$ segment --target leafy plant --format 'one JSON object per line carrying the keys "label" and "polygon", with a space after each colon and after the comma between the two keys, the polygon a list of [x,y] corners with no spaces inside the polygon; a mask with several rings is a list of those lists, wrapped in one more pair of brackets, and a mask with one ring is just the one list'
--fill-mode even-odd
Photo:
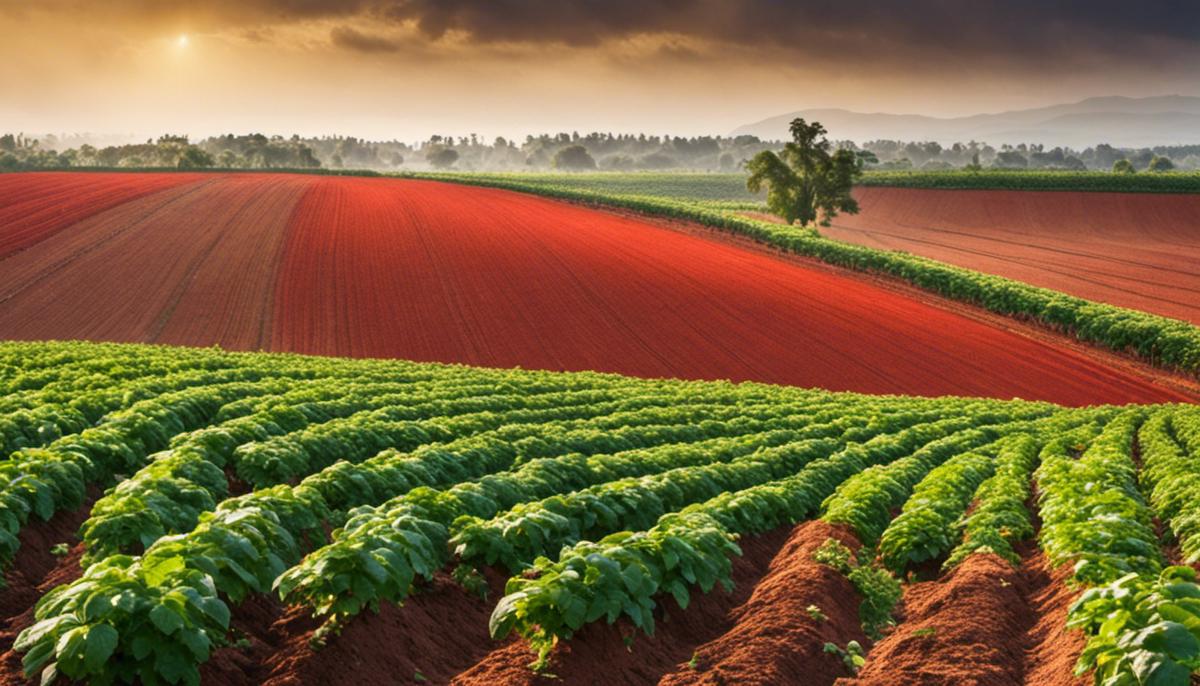
{"label": "leafy plant", "polygon": [[1087,644],[1076,665],[1076,674],[1081,675],[1094,670],[1094,683],[1106,686],[1121,686],[1189,684],[1192,672],[1200,671],[1200,587],[1196,583],[1196,571],[1189,567],[1175,566],[1165,568],[1158,577],[1149,580],[1132,572],[1105,586],[1091,589],[1083,593],[1070,608],[1068,626],[1083,630],[1087,636]]}
{"label": "leafy plant", "polygon": [[823,651],[828,654],[832,654],[838,656],[842,661],[848,672],[852,675],[856,675],[861,668],[866,662],[865,654],[861,646],[857,641],[852,640],[847,643],[845,649],[832,642],[826,642],[823,647]]}
{"label": "leafy plant", "polygon": [[902,596],[901,583],[885,569],[871,563],[865,554],[862,559],[856,558],[848,547],[835,539],[829,538],[813,554],[814,561],[832,568],[845,575],[861,597],[859,612],[864,632],[869,638],[878,639],[885,628],[895,624],[891,612]]}

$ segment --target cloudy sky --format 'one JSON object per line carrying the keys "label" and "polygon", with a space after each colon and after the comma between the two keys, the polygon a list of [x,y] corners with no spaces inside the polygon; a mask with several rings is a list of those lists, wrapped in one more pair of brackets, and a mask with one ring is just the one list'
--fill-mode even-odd
{"label": "cloudy sky", "polygon": [[204,135],[223,132],[330,133],[413,140],[435,133],[501,135],[576,129],[684,134],[725,133],[741,124],[800,108],[829,107],[948,116],[1058,103],[1096,95],[1200,94],[1200,3],[1190,0],[704,0],[0,0],[0,130],[156,134],[168,131]]}

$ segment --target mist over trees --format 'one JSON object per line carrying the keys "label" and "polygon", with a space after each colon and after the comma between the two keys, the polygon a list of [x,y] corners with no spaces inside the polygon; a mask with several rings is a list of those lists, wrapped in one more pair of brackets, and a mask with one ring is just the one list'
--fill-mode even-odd
{"label": "mist over trees", "polygon": [[[498,137],[489,141],[477,135],[457,136],[434,135],[414,143],[396,140],[372,141],[346,136],[306,137],[226,134],[193,141],[186,136],[166,135],[140,143],[115,143],[111,137],[5,134],[0,137],[0,170],[87,167],[136,168],[317,169],[364,169],[386,171],[449,169],[464,171],[672,171],[737,172],[762,151],[780,152],[784,142],[763,140],[750,135],[689,137],[594,132],[530,135],[519,141]],[[1028,144],[993,146],[976,140],[944,146],[936,142],[876,140],[861,144],[833,140],[832,148],[852,151],[865,170],[931,170],[961,168],[1055,169],[1111,171],[1116,161],[1127,160],[1134,171],[1200,170],[1200,144],[1123,150],[1104,143],[1083,150]]]}

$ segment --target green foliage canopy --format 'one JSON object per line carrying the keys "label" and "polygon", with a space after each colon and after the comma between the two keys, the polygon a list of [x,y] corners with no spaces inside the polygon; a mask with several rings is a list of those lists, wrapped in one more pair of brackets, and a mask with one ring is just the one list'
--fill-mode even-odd
{"label": "green foliage canopy", "polygon": [[769,150],[760,152],[746,165],[750,173],[746,188],[756,193],[766,186],[768,208],[788,223],[806,226],[815,222],[827,227],[839,211],[855,214],[859,208],[851,193],[853,183],[862,173],[858,158],[853,151],[842,149],[831,152],[831,143],[825,138],[826,130],[819,122],[807,123],[802,117],[791,121],[790,130],[793,139],[777,154]]}

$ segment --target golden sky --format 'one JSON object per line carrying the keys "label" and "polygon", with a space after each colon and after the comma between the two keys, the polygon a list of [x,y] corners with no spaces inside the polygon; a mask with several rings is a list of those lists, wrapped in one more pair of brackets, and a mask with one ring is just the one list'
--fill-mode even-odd
{"label": "golden sky", "polygon": [[693,134],[726,133],[739,125],[800,108],[830,107],[949,116],[1058,103],[1095,95],[1200,94],[1196,73],[1200,3],[1026,0],[961,2],[957,0],[557,0],[0,0],[0,131],[208,135],[226,132],[341,134],[416,141],[433,133],[521,136],[527,133],[566,130]]}

